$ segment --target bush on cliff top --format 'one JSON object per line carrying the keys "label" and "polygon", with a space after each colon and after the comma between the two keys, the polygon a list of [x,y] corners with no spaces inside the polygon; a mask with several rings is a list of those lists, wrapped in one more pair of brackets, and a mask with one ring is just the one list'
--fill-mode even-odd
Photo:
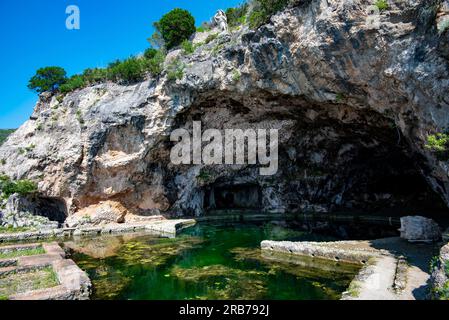
{"label": "bush on cliff top", "polygon": [[66,71],[62,68],[53,66],[49,67],[42,68],[37,70],[36,74],[29,80],[28,88],[37,92],[38,93],[42,93],[48,91],[54,92],[63,84],[67,81],[66,75]]}
{"label": "bush on cliff top", "polygon": [[272,15],[273,15],[282,10],[286,8],[290,0],[253,0],[253,7],[250,13],[248,18],[249,22],[249,26],[254,29],[259,27],[264,24],[268,23]]}
{"label": "bush on cliff top", "polygon": [[73,91],[77,89],[82,88],[86,85],[86,82],[83,76],[79,75],[74,75],[76,76],[73,76],[69,79],[65,83],[60,86],[60,89],[61,93],[65,93]]}
{"label": "bush on cliff top", "polygon": [[191,35],[195,33],[196,30],[194,17],[187,10],[176,8],[171,11],[163,16],[158,22],[154,24],[156,28],[160,33],[167,49],[170,49],[179,45],[185,40],[189,39]]}
{"label": "bush on cliff top", "polygon": [[242,25],[246,22],[246,17],[248,10],[248,3],[244,3],[234,8],[229,8],[226,10],[226,14],[228,22],[229,27],[233,28]]}

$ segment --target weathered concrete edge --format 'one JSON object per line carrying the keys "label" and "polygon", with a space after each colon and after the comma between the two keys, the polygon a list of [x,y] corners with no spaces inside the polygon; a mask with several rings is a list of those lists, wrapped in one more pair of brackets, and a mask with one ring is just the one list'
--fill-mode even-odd
{"label": "weathered concrete edge", "polygon": [[108,234],[118,234],[139,232],[144,231],[148,231],[163,236],[175,236],[183,229],[192,226],[196,224],[196,220],[192,219],[184,219],[182,220],[168,220],[154,221],[150,223],[140,223],[117,225],[110,225],[94,227],[77,228],[68,228],[31,232],[26,232],[7,234],[0,234],[0,243],[5,242],[16,242],[30,240],[59,239],[64,238],[68,238],[72,236],[90,236]]}
{"label": "weathered concrete edge", "polygon": [[373,273],[375,272],[376,266],[383,257],[392,256],[379,250],[356,250],[340,249],[335,247],[323,245],[323,243],[313,242],[299,242],[277,241],[261,241],[261,247],[262,251],[279,253],[291,255],[303,256],[347,263],[352,263],[364,265],[359,272],[351,282],[347,291],[342,294],[341,300],[354,300],[359,298],[362,294],[358,288],[366,288],[365,284]]}
{"label": "weathered concrete edge", "polygon": [[261,250],[273,251],[288,254],[300,255],[305,256],[349,263],[366,264],[371,257],[381,254],[380,252],[361,250],[350,250],[327,246],[323,246],[322,243],[306,242],[271,241],[263,241],[261,244]]}

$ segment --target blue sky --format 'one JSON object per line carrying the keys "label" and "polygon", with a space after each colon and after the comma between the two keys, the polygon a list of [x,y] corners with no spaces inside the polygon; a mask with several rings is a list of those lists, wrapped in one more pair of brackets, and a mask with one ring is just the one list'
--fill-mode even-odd
{"label": "blue sky", "polygon": [[[29,119],[38,96],[27,88],[28,81],[38,68],[55,65],[63,67],[69,75],[81,72],[86,68],[106,66],[109,62],[143,52],[149,45],[146,39],[153,33],[152,23],[172,9],[177,7],[189,10],[194,16],[198,26],[203,21],[208,21],[218,9],[237,6],[243,0],[70,0],[0,0],[0,39],[2,46],[0,53],[0,128],[16,128]],[[80,8],[81,24],[80,30],[66,30],[65,23],[67,16],[65,12],[68,5],[76,5]]]}

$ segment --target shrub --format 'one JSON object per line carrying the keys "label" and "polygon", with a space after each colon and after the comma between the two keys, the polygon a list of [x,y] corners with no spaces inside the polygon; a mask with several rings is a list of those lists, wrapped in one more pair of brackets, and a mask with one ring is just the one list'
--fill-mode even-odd
{"label": "shrub", "polygon": [[53,92],[57,90],[61,85],[65,83],[67,79],[66,76],[66,72],[63,68],[59,67],[51,66],[53,67],[49,67],[38,69],[35,75],[29,80],[28,88],[37,92],[38,93],[42,93],[47,91],[51,91]]}
{"label": "shrub", "polygon": [[192,42],[188,40],[184,40],[181,45],[182,48],[185,54],[191,54],[195,51],[195,47]]}
{"label": "shrub", "polygon": [[37,185],[33,182],[29,180],[19,180],[15,182],[10,180],[10,178],[6,176],[0,176],[0,190],[2,193],[4,198],[8,198],[13,194],[18,193],[18,194],[23,196],[32,193],[36,192],[38,190]]}
{"label": "shrub", "polygon": [[248,9],[248,5],[249,4],[245,3],[235,8],[230,8],[226,10],[226,14],[228,22],[229,27],[236,27],[244,24],[246,20],[246,17]]}
{"label": "shrub", "polygon": [[216,33],[212,34],[211,34],[205,39],[205,43],[208,44],[213,41],[218,37],[218,34]]}
{"label": "shrub", "polygon": [[95,68],[93,69],[86,69],[83,73],[83,77],[86,84],[95,84],[97,83],[106,81],[108,78],[108,70],[103,68]]}
{"label": "shrub", "polygon": [[290,0],[254,0],[254,7],[251,12],[249,16],[249,24],[251,28],[257,28],[264,24],[268,22],[272,15],[273,15],[279,11],[284,9],[288,4]]}
{"label": "shrub", "polygon": [[147,59],[143,62],[145,70],[150,72],[151,74],[156,76],[160,74],[163,70],[163,66],[165,59],[165,53],[161,50],[157,50],[157,51],[153,58],[149,59]]}
{"label": "shrub", "polygon": [[146,49],[144,53],[144,57],[149,60],[153,59],[158,52],[159,51],[153,48],[149,48],[147,49]]}
{"label": "shrub", "polygon": [[428,136],[427,141],[426,148],[430,150],[437,155],[437,158],[441,160],[445,160],[449,159],[449,134],[443,133],[436,133],[438,134],[430,135]]}
{"label": "shrub", "polygon": [[134,57],[131,57],[123,61],[117,61],[111,64],[110,63],[109,72],[111,80],[118,82],[132,83],[142,81],[144,77],[144,64],[142,60]]}
{"label": "shrub", "polygon": [[183,63],[182,64],[179,60],[175,60],[177,61],[173,61],[170,65],[167,66],[167,76],[168,80],[181,80],[184,74],[184,69],[185,67]]}
{"label": "shrub", "polygon": [[155,25],[156,28],[160,33],[168,50],[179,45],[185,40],[189,38],[196,30],[195,25],[195,20],[193,16],[187,11],[182,9],[176,8],[171,11],[163,16]]}
{"label": "shrub", "polygon": [[388,9],[389,8],[388,1],[386,0],[377,0],[374,5],[380,10],[378,11],[383,11]]}
{"label": "shrub", "polygon": [[66,93],[71,92],[77,89],[85,87],[86,83],[84,77],[80,75],[74,75],[65,83],[62,85],[61,85],[60,89],[61,93]]}
{"label": "shrub", "polygon": [[234,68],[232,75],[232,77],[233,81],[238,82],[240,79],[241,78],[241,74],[239,70],[235,69]]}

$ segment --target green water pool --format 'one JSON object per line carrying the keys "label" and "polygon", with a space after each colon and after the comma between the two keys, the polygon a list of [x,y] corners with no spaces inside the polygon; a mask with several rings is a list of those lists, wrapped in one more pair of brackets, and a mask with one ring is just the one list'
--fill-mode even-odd
{"label": "green water pool", "polygon": [[92,299],[147,300],[157,300],[174,299],[178,300],[199,299],[284,299],[294,300],[339,299],[359,269],[357,266],[300,258],[286,263],[283,256],[265,256],[259,248],[261,240],[323,241],[336,239],[298,230],[271,222],[256,224],[252,223],[226,224],[199,224],[186,230],[175,239],[160,238],[143,234],[115,236],[67,241],[64,245],[71,253],[71,258],[90,276],[94,289]]}

